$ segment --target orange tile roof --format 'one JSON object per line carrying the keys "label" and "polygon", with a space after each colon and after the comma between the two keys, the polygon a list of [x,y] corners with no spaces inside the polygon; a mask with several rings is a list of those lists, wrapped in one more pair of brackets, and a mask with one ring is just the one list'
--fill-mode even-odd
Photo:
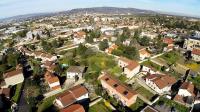
{"label": "orange tile roof", "polygon": [[174,98],[174,101],[184,104],[185,104],[184,99],[183,97],[177,94]]}
{"label": "orange tile roof", "polygon": [[74,104],[70,106],[61,110],[60,112],[85,112],[85,111],[82,105],[78,104]]}
{"label": "orange tile roof", "polygon": [[[105,75],[100,76],[99,79],[104,81],[105,82],[114,89],[120,94],[126,98],[129,99],[136,95],[137,95],[136,91],[134,91],[129,88],[123,84],[113,77],[107,74],[103,74]],[[129,92],[125,95],[124,94],[125,91]],[[114,87],[115,84],[119,85],[116,87]],[[108,79],[110,80],[107,80]]]}
{"label": "orange tile roof", "polygon": [[164,75],[154,74],[153,75],[149,75],[145,78],[151,80],[157,85],[159,89],[162,89],[167,86],[170,86],[176,82],[176,79],[175,78],[168,75]]}
{"label": "orange tile roof", "polygon": [[171,38],[164,38],[163,41],[164,43],[169,44],[173,44],[174,40]]}
{"label": "orange tile roof", "polygon": [[45,73],[45,79],[48,83],[53,84],[51,83],[59,82],[59,81],[58,77],[48,71]]}
{"label": "orange tile roof", "polygon": [[146,55],[150,56],[151,54],[149,52],[148,53],[146,49],[141,49],[140,51],[139,49],[139,54],[142,55]]}
{"label": "orange tile roof", "polygon": [[52,87],[53,90],[61,89],[61,86],[59,85],[57,86]]}
{"label": "orange tile roof", "polygon": [[87,89],[83,86],[82,85],[79,85],[75,86],[67,90],[61,94],[57,96],[57,99],[61,101],[64,106],[67,106],[75,102],[77,98],[82,97],[80,96],[84,95],[88,93]]}
{"label": "orange tile roof", "polygon": [[200,57],[200,49],[195,49],[195,47],[192,51],[192,54],[199,55]]}
{"label": "orange tile roof", "polygon": [[130,70],[132,70],[139,66],[139,63],[135,61],[133,61],[127,66],[125,67],[128,68]]}
{"label": "orange tile roof", "polygon": [[17,70],[10,71],[4,74],[3,77],[5,78],[9,78],[16,75],[23,74],[23,70],[21,69],[15,69]]}
{"label": "orange tile roof", "polygon": [[128,64],[129,64],[133,61],[125,57],[121,57],[118,59]]}

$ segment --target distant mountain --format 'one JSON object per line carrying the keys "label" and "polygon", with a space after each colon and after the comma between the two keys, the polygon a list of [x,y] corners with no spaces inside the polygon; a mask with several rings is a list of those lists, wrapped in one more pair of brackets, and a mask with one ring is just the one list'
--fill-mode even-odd
{"label": "distant mountain", "polygon": [[[92,14],[96,13],[105,14],[139,14],[137,15],[144,14],[142,15],[147,14],[161,14],[172,15],[176,15],[171,13],[159,12],[155,11],[147,10],[132,8],[125,8],[109,7],[94,7],[92,8],[79,8],[66,11],[51,13],[53,12],[47,13],[39,13],[33,14],[21,15],[7,18],[1,19],[0,20],[0,24],[3,23],[8,23],[14,21],[21,21],[31,19],[36,19],[38,18],[52,16],[64,14],[66,15],[75,14],[87,14],[85,13]],[[180,16],[184,16],[186,15],[182,15]],[[179,15],[178,13],[177,15]]]}
{"label": "distant mountain", "polygon": [[95,13],[110,14],[154,14],[158,13],[150,10],[145,10],[133,8],[125,8],[109,7],[95,7],[93,8],[82,8],[74,9],[64,12],[69,14],[84,13]]}

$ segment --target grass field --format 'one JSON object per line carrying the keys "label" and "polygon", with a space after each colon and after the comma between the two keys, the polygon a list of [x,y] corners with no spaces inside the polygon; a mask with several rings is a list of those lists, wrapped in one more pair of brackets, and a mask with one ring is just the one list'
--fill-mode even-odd
{"label": "grass field", "polygon": [[12,96],[12,100],[15,102],[18,102],[20,95],[22,84],[22,83],[18,84],[17,83],[15,93],[13,97]]}
{"label": "grass field", "polygon": [[98,102],[98,103],[94,105],[89,108],[89,112],[112,112],[112,110],[107,107],[103,101],[102,101]]}
{"label": "grass field", "polygon": [[155,95],[143,87],[141,85],[139,88],[138,86],[135,90],[137,91],[137,93],[141,94],[141,95],[149,100],[151,100],[151,98]]}
{"label": "grass field", "polygon": [[41,104],[39,104],[38,109],[38,111],[36,112],[42,112],[49,108],[53,105],[53,101],[55,100],[56,96],[57,95],[53,96],[52,96],[48,98],[43,100]]}
{"label": "grass field", "polygon": [[134,102],[134,104],[130,106],[130,109],[135,112],[138,112],[143,109],[146,105],[147,104],[143,103],[145,102],[140,99],[138,97],[135,104]]}

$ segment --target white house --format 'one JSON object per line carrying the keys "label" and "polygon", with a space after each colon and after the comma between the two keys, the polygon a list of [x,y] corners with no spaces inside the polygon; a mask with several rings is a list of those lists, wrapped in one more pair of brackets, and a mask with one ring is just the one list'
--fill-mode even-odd
{"label": "white house", "polygon": [[195,49],[195,47],[192,51],[191,56],[192,54],[192,59],[195,61],[200,61],[200,49]]}
{"label": "white house", "polygon": [[74,38],[73,36],[74,40],[73,39],[74,43],[74,44],[78,44],[83,43],[85,42],[86,34],[84,31],[79,31],[74,33]]}
{"label": "white house", "polygon": [[85,71],[85,67],[83,66],[70,66],[67,70],[67,78],[70,79],[76,79],[74,80],[82,79],[84,71]]}
{"label": "white house", "polygon": [[78,86],[73,87],[68,90],[67,90],[61,94],[57,96],[57,97],[54,102],[54,105],[58,107],[59,108],[64,108],[69,106],[76,102],[78,102],[89,98],[89,94],[87,90],[84,86],[80,85],[76,85]]}
{"label": "white house", "polygon": [[152,74],[154,75],[150,75],[146,76],[145,81],[147,85],[158,93],[161,94],[167,93],[171,90],[171,86],[176,82],[176,79],[175,78],[168,75]]}
{"label": "white house", "polygon": [[140,66],[138,62],[134,61],[132,61],[132,63],[125,67],[124,70],[124,75],[125,73],[127,78],[131,78],[136,75],[136,74],[140,72]]}
{"label": "white house", "polygon": [[194,96],[194,85],[190,82],[184,82],[181,86],[178,92],[178,95],[185,97],[188,96]]}
{"label": "white house", "polygon": [[133,61],[124,57],[120,57],[118,60],[118,66],[122,68],[124,68],[132,62]]}
{"label": "white house", "polygon": [[24,77],[22,68],[19,64],[16,68],[17,69],[3,74],[4,82],[5,80],[5,85],[1,87],[3,88],[7,88],[8,86],[12,86],[23,82],[24,81]]}
{"label": "white house", "polygon": [[139,50],[140,61],[141,60],[143,60],[150,57],[151,55],[146,49],[146,48]]}

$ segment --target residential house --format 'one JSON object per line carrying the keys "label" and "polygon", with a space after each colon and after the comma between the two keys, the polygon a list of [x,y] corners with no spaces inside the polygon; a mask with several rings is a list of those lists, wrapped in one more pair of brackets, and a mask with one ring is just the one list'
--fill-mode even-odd
{"label": "residential house", "polygon": [[100,75],[98,79],[100,80],[103,88],[107,91],[110,96],[115,98],[120,101],[121,101],[122,104],[126,106],[130,106],[136,102],[137,97],[137,93],[131,89],[130,89],[126,86],[113,77],[106,73],[102,73],[102,75]]}
{"label": "residential house", "polygon": [[145,81],[147,85],[158,93],[161,94],[169,93],[171,89],[171,87],[175,82],[176,84],[176,79],[174,77],[167,75],[153,74],[149,74],[151,75],[147,75],[145,78]]}
{"label": "residential house", "polygon": [[140,72],[140,66],[138,62],[134,61],[132,61],[132,63],[128,65],[124,68],[124,75],[125,73],[127,78],[131,78],[135,75]]}
{"label": "residential house", "polygon": [[83,74],[85,71],[85,67],[83,66],[70,66],[67,70],[67,79],[72,79],[77,80],[82,79],[83,75]]}
{"label": "residential house", "polygon": [[157,69],[156,71],[155,68],[150,67],[142,65],[141,66],[141,73],[146,74],[146,75],[149,74],[156,74],[157,73]]}
{"label": "residential house", "polygon": [[118,66],[124,69],[126,66],[132,63],[132,60],[129,59],[124,57],[120,57],[118,60]]}
{"label": "residential house", "polygon": [[74,35],[74,39],[73,42],[74,40],[74,44],[78,44],[83,43],[85,42],[86,34],[84,31],[77,31],[79,32],[75,32]]}
{"label": "residential house", "polygon": [[123,68],[124,75],[125,73],[127,78],[131,78],[132,77],[138,73],[139,73],[140,69],[140,66],[138,62],[128,59],[124,57],[120,57],[118,60],[118,66],[122,68]]}
{"label": "residential house", "polygon": [[39,58],[42,59],[42,62],[49,61],[53,61],[57,60],[57,56],[54,56],[50,54],[39,51],[35,51],[34,54],[35,58]]}
{"label": "residential house", "polygon": [[61,89],[60,82],[57,76],[56,76],[52,73],[48,71],[47,71],[44,76],[45,80],[48,84],[51,90],[60,90]]}
{"label": "residential house", "polygon": [[75,103],[75,102],[79,102],[85,100],[89,98],[89,94],[86,88],[82,85],[78,85],[76,86],[71,88],[62,93],[63,94],[58,95],[54,102],[55,105],[60,108],[64,108],[69,106]]}
{"label": "residential house", "polygon": [[10,88],[1,88],[0,91],[0,95],[2,95],[6,97],[8,99],[10,99],[10,94],[11,96],[10,92]]}
{"label": "residential house", "polygon": [[191,56],[192,54],[192,59],[195,61],[199,62],[200,60],[200,49],[198,49],[194,48],[192,51]]}
{"label": "residential house", "polygon": [[54,62],[50,61],[45,61],[42,66],[43,68],[44,66],[47,70],[48,71],[52,73],[55,71],[56,65]]}
{"label": "residential house", "polygon": [[175,101],[181,104],[188,106],[192,105],[192,104],[194,100],[195,95],[194,92],[194,85],[190,82],[184,82],[179,89],[178,94],[174,97],[174,101]]}
{"label": "residential house", "polygon": [[74,104],[66,108],[60,110],[60,112],[85,112],[85,110],[83,106],[79,104]]}
{"label": "residential house", "polygon": [[113,43],[110,47],[105,50],[105,52],[111,54],[114,49],[115,51],[118,47],[118,46],[114,44]]}
{"label": "residential house", "polygon": [[140,50],[139,51],[140,60],[143,60],[150,57],[152,55],[145,49],[147,48],[144,48]]}
{"label": "residential house", "polygon": [[163,43],[167,44],[167,47],[164,48],[164,51],[169,51],[173,50],[174,46],[174,40],[171,38],[164,38],[163,41]]}
{"label": "residential house", "polygon": [[131,39],[125,39],[127,40],[123,41],[123,45],[128,46],[131,44]]}
{"label": "residential house", "polygon": [[200,37],[198,33],[196,35],[192,36],[189,37],[185,39],[184,46],[185,49],[190,50],[192,51],[194,48],[199,49],[200,47]]}
{"label": "residential house", "polygon": [[184,82],[181,86],[178,92],[178,95],[185,96],[183,97],[190,96],[194,96],[194,85],[190,82]]}
{"label": "residential house", "polygon": [[5,83],[4,87],[3,85],[2,88],[7,88],[8,86],[12,86],[23,82],[24,80],[23,70],[21,66],[19,65],[17,65],[16,69],[12,71],[7,72],[3,74],[3,78]]}

